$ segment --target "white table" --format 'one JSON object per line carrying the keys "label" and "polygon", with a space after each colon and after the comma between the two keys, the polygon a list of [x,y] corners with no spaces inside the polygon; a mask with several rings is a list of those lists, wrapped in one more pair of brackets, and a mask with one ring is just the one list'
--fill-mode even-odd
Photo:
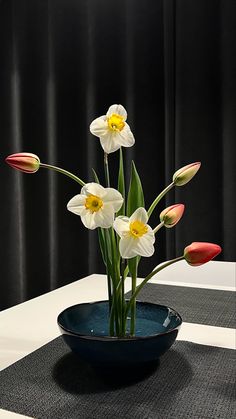
{"label": "white table", "polygon": [[[107,299],[106,276],[94,274],[31,300],[8,309],[0,313],[0,371],[60,335],[56,320],[59,313],[67,307],[77,303]],[[230,262],[217,262],[213,261],[199,267],[190,267],[185,261],[181,261],[176,264],[170,266],[152,278],[150,282],[163,284],[223,290],[236,291],[236,263]],[[208,345],[236,349],[236,334],[234,329],[189,323],[184,322],[178,335],[177,339]],[[26,417],[0,409],[0,418],[9,419]],[[126,278],[126,292],[131,289],[130,279]]]}

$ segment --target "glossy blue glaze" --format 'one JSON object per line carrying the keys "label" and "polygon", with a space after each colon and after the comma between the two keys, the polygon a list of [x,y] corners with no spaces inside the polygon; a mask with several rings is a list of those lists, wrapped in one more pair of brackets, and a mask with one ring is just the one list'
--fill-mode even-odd
{"label": "glossy blue glaze", "polygon": [[78,353],[80,357],[88,362],[97,366],[130,366],[142,363],[148,363],[156,360],[171,347],[175,340],[182,322],[180,315],[172,309],[165,306],[144,302],[137,302],[136,336],[124,338],[108,337],[108,330],[109,307],[107,301],[79,304],[65,309],[58,317],[58,325],[65,341],[74,352]]}

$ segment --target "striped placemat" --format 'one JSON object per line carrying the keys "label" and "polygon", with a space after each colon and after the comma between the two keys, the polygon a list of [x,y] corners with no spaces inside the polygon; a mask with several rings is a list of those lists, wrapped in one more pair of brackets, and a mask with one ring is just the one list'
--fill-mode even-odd
{"label": "striped placemat", "polygon": [[116,418],[125,419],[161,419],[176,418],[187,419],[191,418],[226,419],[234,419],[236,410],[235,399],[235,373],[233,366],[235,359],[235,351],[228,349],[206,346],[188,342],[177,341],[169,351],[160,359],[160,363],[153,370],[117,371],[106,377],[98,375],[92,368],[83,362],[68,349],[61,336],[1,372],[0,377],[0,404],[1,408],[36,418],[72,419],[76,418],[93,419],[101,418],[112,419]]}
{"label": "striped placemat", "polygon": [[[206,325],[230,328],[236,328],[236,292],[210,289],[177,286],[147,283],[138,296],[138,300],[166,305],[176,310],[185,322],[196,323]],[[129,297],[130,293],[128,293],[127,298]]]}

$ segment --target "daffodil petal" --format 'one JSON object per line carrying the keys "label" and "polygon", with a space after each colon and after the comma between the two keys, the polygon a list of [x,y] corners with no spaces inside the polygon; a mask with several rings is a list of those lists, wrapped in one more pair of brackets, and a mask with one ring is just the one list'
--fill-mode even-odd
{"label": "daffodil petal", "polygon": [[97,118],[90,124],[90,132],[94,135],[98,137],[102,137],[102,136],[106,135],[106,134],[108,130],[108,126],[105,115],[102,116]]}
{"label": "daffodil petal", "polygon": [[79,195],[76,195],[69,201],[67,205],[67,209],[71,212],[77,215],[81,215],[85,207],[85,205],[86,195],[81,194],[77,194]]}
{"label": "daffodil petal", "polygon": [[98,226],[104,228],[108,228],[112,226],[114,221],[114,211],[112,205],[108,204],[106,205],[104,205],[102,210],[98,211],[95,215],[95,221],[97,225]]}
{"label": "daffodil petal", "polygon": [[147,226],[148,230],[146,234],[143,237],[151,243],[154,244],[155,242],[155,238],[156,240],[155,235],[153,230],[148,224]]}
{"label": "daffodil petal", "polygon": [[91,211],[87,210],[81,214],[81,220],[82,222],[87,228],[92,230],[98,227],[107,228],[111,227],[113,223],[114,219],[114,212],[112,206],[107,206],[106,208],[97,212],[92,213]]}
{"label": "daffodil petal", "polygon": [[[107,228],[111,227],[113,225],[115,214],[115,212],[119,210],[123,203],[123,198],[119,191],[113,188],[105,188],[101,185],[94,182],[83,185],[81,190],[81,194],[74,196],[68,203],[67,208],[72,212],[80,216],[83,224],[90,229],[94,229],[98,227]],[[101,202],[101,206],[99,203],[99,207],[95,207],[95,209],[88,204],[89,196],[94,195],[98,197]]]}
{"label": "daffodil petal", "polygon": [[119,249],[120,253],[123,258],[128,259],[137,256],[137,252],[136,254],[135,249],[137,239],[129,235],[128,235],[121,238],[119,244]]}
{"label": "daffodil petal", "polygon": [[128,124],[126,122],[125,125],[123,129],[121,131],[117,132],[117,140],[121,146],[126,147],[132,147],[135,142],[134,136],[133,135]]}
{"label": "daffodil petal", "polygon": [[[141,256],[148,257],[153,255],[154,251],[154,247],[153,245],[155,241],[155,237],[153,231],[149,225],[148,227],[148,232],[144,235],[142,237],[136,238],[131,235],[127,234],[121,235],[121,239],[120,241],[119,248],[121,256],[127,259],[137,256]],[[116,218],[114,225],[118,226],[119,232],[124,225],[120,224],[126,222],[118,217],[118,223]]]}
{"label": "daffodil petal", "polygon": [[127,118],[127,113],[125,109],[122,105],[118,104],[115,104],[109,107],[109,108],[106,116],[109,117],[113,114],[117,114],[122,116],[124,118],[124,122]]}
{"label": "daffodil petal", "polygon": [[124,216],[120,216],[115,219],[113,226],[115,230],[120,237],[122,237],[128,233],[129,233],[129,218]]}
{"label": "daffodil petal", "polygon": [[117,134],[117,132],[109,131],[102,137],[100,137],[100,142],[103,149],[107,154],[109,154],[116,151],[120,148],[119,137]]}
{"label": "daffodil petal", "polygon": [[146,234],[141,237],[137,239],[137,242],[134,250],[136,251],[138,255],[146,257],[152,256],[155,250],[153,245],[155,240],[155,238],[153,241],[153,236],[151,235]]}
{"label": "daffodil petal", "polygon": [[86,195],[88,195],[87,196],[91,194],[97,196],[98,196],[101,198],[106,195],[106,188],[105,188],[101,185],[97,183],[93,182],[89,183],[88,183],[82,187],[81,192],[81,194]]}
{"label": "daffodil petal", "polygon": [[123,198],[120,192],[113,188],[107,188],[105,189],[106,193],[103,198],[104,205],[104,207],[106,203],[110,203],[108,204],[112,205],[114,212],[117,212],[121,207],[123,203]]}
{"label": "daffodil petal", "polygon": [[130,220],[130,222],[138,220],[145,224],[146,224],[148,220],[148,216],[147,212],[144,207],[139,207],[139,208],[135,210],[135,212],[131,215]]}
{"label": "daffodil petal", "polygon": [[91,213],[91,212],[87,210],[85,214],[81,215],[81,220],[85,227],[92,230],[98,227],[96,223],[95,216],[96,213]]}

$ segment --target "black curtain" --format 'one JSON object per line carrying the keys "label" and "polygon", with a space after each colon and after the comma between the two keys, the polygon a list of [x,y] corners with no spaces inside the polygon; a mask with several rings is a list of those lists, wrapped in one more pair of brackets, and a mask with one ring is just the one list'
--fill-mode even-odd
{"label": "black curtain", "polygon": [[[125,171],[129,175],[131,159],[134,159],[142,179],[147,207],[158,193],[169,183],[175,170],[190,162],[202,161],[202,169],[186,187],[177,188],[162,201],[150,220],[152,227],[158,223],[158,214],[167,205],[180,201],[186,204],[186,214],[175,229],[162,229],[158,235],[155,256],[144,260],[139,274],[146,275],[158,262],[182,254],[183,247],[194,241],[208,241],[220,244],[224,249],[218,260],[235,260],[236,241],[234,223],[235,214],[236,98],[236,57],[235,50],[236,28],[236,2],[232,0],[118,0],[1,0],[0,5],[0,136],[1,237],[0,252],[1,258],[0,305],[3,309],[68,283],[93,272],[104,272],[98,248],[96,231],[88,232],[80,222],[80,218],[67,211],[66,204],[80,189],[76,183],[58,174],[50,173],[43,169],[33,175],[26,175],[10,169],[4,162],[5,157],[13,152],[26,151],[36,153],[43,162],[57,165],[77,174],[87,182],[93,179],[91,168],[95,169],[103,180],[103,154],[98,140],[89,133],[89,124],[96,117],[104,114],[112,103],[122,103],[128,111],[128,120],[136,139],[135,147],[125,150]],[[117,171],[118,153],[113,153],[110,157],[110,168],[114,188]]]}

